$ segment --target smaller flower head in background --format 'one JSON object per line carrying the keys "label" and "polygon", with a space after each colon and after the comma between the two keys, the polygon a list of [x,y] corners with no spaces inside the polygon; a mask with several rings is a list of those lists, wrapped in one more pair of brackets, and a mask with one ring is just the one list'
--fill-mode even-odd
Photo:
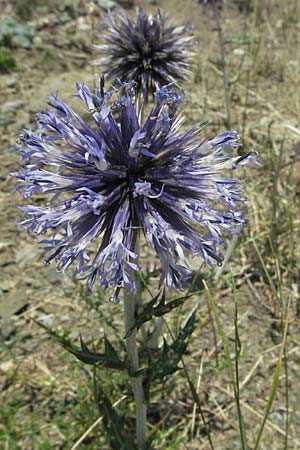
{"label": "smaller flower head in background", "polygon": [[135,242],[142,237],[150,244],[162,266],[160,285],[165,281],[168,287],[187,287],[187,278],[191,273],[187,256],[201,256],[206,264],[221,263],[222,257],[219,248],[225,245],[225,235],[236,233],[247,221],[243,218],[244,202],[241,180],[231,177],[231,171],[253,159],[251,152],[231,158],[230,151],[239,145],[237,133],[226,131],[211,139],[199,140],[199,130],[192,128],[179,132],[182,121],[176,114],[181,100],[179,94],[165,86],[155,92],[155,103],[144,123],[140,123],[135,103],[135,91],[132,83],[123,83],[115,101],[104,90],[103,80],[99,88],[91,92],[84,83],[77,84],[78,97],[85,104],[88,114],[84,119],[55,95],[50,96],[49,109],[37,115],[38,133],[26,129],[26,135],[20,137],[22,165],[15,175],[20,182],[17,188],[26,201],[35,193],[42,193],[49,197],[43,206],[34,204],[22,206],[26,218],[19,224],[36,235],[46,235],[41,242],[50,255],[46,261],[56,260],[59,270],[66,270],[75,264],[75,273],[87,279],[90,291],[95,282],[105,287],[115,287],[115,302],[123,284],[135,290],[135,281],[132,273],[139,270]]}
{"label": "smaller flower head in background", "polygon": [[105,16],[101,24],[101,39],[105,42],[95,47],[104,55],[96,63],[113,83],[117,80],[127,81],[132,80],[137,83],[137,92],[142,94],[145,100],[159,87],[171,83],[175,84],[179,81],[185,80],[189,73],[189,62],[192,54],[189,50],[193,39],[188,30],[188,26],[176,26],[165,16],[159,12],[154,15],[147,15],[141,8],[137,13],[135,18],[131,18],[122,10]]}

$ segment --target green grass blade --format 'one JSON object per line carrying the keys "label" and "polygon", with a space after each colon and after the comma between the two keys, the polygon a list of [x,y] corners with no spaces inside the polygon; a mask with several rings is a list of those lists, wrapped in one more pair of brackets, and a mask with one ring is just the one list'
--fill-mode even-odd
{"label": "green grass blade", "polygon": [[[234,394],[237,406],[240,434],[241,442],[242,446],[242,450],[248,450],[244,423],[242,413],[240,406],[239,391],[239,386],[236,382],[235,379],[233,366],[230,355],[230,350],[228,340],[225,333],[215,304],[212,298],[206,282],[203,279],[203,282],[214,318],[217,324],[218,330],[223,344],[225,355],[227,361],[228,367],[234,390]],[[241,343],[239,338],[238,329],[237,318],[236,321],[235,327],[236,331],[236,373],[238,377],[238,360],[241,348]]]}
{"label": "green grass blade", "polygon": [[[209,429],[206,422],[204,414],[202,408],[202,403],[197,392],[197,390],[194,385],[190,377],[184,361],[183,356],[181,356],[181,360],[183,367],[184,373],[190,388],[194,402],[195,402],[199,411],[202,421],[206,435],[208,439],[211,450],[214,450],[214,446],[211,438]],[[171,330],[166,320],[164,318],[165,325],[170,335],[174,343],[175,339]]]}
{"label": "green grass blade", "polygon": [[277,290],[271,277],[266,266],[262,256],[259,250],[255,241],[253,239],[253,245],[260,261],[262,268],[268,281],[269,285],[276,300],[280,307],[282,306],[282,302]]}
{"label": "green grass blade", "polygon": [[288,312],[286,317],[285,324],[284,332],[282,341],[278,360],[276,366],[275,371],[273,376],[273,380],[269,397],[266,407],[263,419],[256,441],[255,445],[254,450],[257,450],[263,433],[264,428],[274,400],[279,379],[283,360],[288,327],[289,319],[289,304],[288,306]]}
{"label": "green grass blade", "polygon": [[240,435],[243,449],[247,449],[247,443],[245,427],[240,404],[240,398],[239,375],[239,359],[241,352],[242,346],[239,334],[238,323],[238,306],[236,294],[235,285],[233,277],[232,276],[232,280],[234,299],[234,303],[235,307],[234,312],[235,341],[235,377],[236,383],[235,394],[237,406],[238,414]]}

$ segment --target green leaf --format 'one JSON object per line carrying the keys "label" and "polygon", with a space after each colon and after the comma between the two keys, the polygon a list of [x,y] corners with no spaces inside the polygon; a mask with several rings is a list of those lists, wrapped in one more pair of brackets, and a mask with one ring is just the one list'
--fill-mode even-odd
{"label": "green leaf", "polygon": [[124,362],[120,358],[118,354],[106,336],[104,337],[105,349],[104,353],[95,352],[90,350],[89,349],[80,336],[81,349],[76,348],[68,338],[64,336],[59,335],[56,331],[42,324],[41,322],[35,321],[37,325],[38,325],[47,331],[47,333],[55,339],[63,348],[71,353],[75,356],[81,361],[87,364],[98,365],[102,364],[103,366],[108,368],[124,370],[126,368]]}
{"label": "green leaf", "polygon": [[136,320],[134,326],[130,329],[128,331],[126,335],[125,334],[125,338],[129,336],[133,331],[135,328],[138,329],[146,322],[151,320],[154,314],[153,315],[154,309],[154,305],[158,302],[159,306],[163,301],[164,304],[165,300],[165,291],[163,290],[164,291],[160,292],[154,297],[146,304],[144,305],[142,310],[137,314]]}
{"label": "green leaf", "polygon": [[178,307],[183,305],[194,293],[189,294],[181,297],[176,298],[166,303],[165,296],[165,290],[159,293],[145,305],[141,311],[137,313],[136,320],[134,325],[127,333],[126,337],[132,333],[132,332],[136,327],[137,331],[144,323],[150,320],[155,317],[161,317]]}
{"label": "green leaf", "polygon": [[99,411],[102,416],[103,414],[103,422],[107,432],[110,442],[111,447],[115,450],[138,450],[138,447],[135,445],[133,435],[132,437],[126,428],[125,430],[125,422],[124,418],[119,415],[114,408],[109,399],[104,393],[104,392],[98,384],[97,390]]}
{"label": "green leaf", "polygon": [[110,361],[113,361],[117,363],[122,365],[123,364],[117,352],[110,342],[106,336],[104,337],[105,343],[105,354]]}
{"label": "green leaf", "polygon": [[156,361],[152,361],[149,367],[146,371],[145,384],[149,384],[150,382],[157,381],[161,382],[164,377],[171,374],[180,369],[178,365],[182,357],[186,350],[191,336],[194,330],[195,320],[195,312],[190,318],[186,324],[184,328],[181,329],[176,339],[175,339],[170,346],[164,339],[163,348],[159,357]]}
{"label": "green leaf", "polygon": [[108,368],[119,369],[124,369],[125,367],[124,363],[121,360],[109,340],[105,336],[105,352],[101,353],[95,352],[90,350],[84,342],[80,336],[81,350],[75,348],[69,344],[62,344],[65,349],[67,350],[83,362],[87,364],[98,364]]}

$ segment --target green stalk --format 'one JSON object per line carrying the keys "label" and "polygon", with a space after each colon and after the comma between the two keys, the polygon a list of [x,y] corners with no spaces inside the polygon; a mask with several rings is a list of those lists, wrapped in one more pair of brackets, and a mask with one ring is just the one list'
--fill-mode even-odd
{"label": "green stalk", "polygon": [[[136,328],[133,328],[135,324],[135,314],[137,295],[131,291],[129,287],[125,285],[124,292],[124,319],[125,325],[126,347],[127,355],[129,366],[129,373],[131,380],[131,384],[134,396],[135,403],[136,423],[136,436],[139,447],[142,450],[146,450],[146,437],[147,427],[146,422],[147,414],[143,384],[142,376],[133,376],[139,369],[139,363],[137,343],[137,333]],[[128,330],[134,330],[130,332],[130,334]]]}

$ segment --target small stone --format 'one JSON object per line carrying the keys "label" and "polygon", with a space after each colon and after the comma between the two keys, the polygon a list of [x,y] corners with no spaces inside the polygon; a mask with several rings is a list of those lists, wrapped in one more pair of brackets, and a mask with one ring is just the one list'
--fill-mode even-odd
{"label": "small stone", "polygon": [[71,319],[70,318],[69,314],[65,314],[61,316],[60,315],[60,320],[63,322],[67,322]]}
{"label": "small stone", "polygon": [[43,42],[42,38],[38,35],[36,35],[33,39],[33,45],[38,48],[42,48],[43,46]]}
{"label": "small stone", "polygon": [[49,17],[41,16],[43,17],[39,17],[36,22],[33,22],[36,29],[38,30],[40,29],[48,26],[51,25],[50,19]]}
{"label": "small stone", "polygon": [[3,318],[8,318],[15,314],[19,313],[28,303],[26,293],[22,290],[15,290],[1,296],[0,303],[0,316]]}
{"label": "small stone", "polygon": [[15,364],[13,360],[9,360],[9,361],[2,362],[0,365],[0,370],[3,372],[9,372],[11,370],[15,370]]}
{"label": "small stone", "polygon": [[9,101],[3,104],[2,106],[2,110],[3,112],[7,112],[15,110],[23,107],[24,105],[24,101],[19,99],[17,100]]}
{"label": "small stone", "polygon": [[116,3],[114,1],[110,0],[97,0],[97,4],[102,8],[107,9],[112,9],[116,7]]}
{"label": "small stone", "polygon": [[9,318],[0,318],[0,334],[5,340],[9,339],[11,335],[15,332],[16,328],[16,323],[13,319]]}
{"label": "small stone", "polygon": [[78,31],[87,31],[91,29],[91,25],[86,22],[84,17],[79,17],[77,21],[77,27]]}
{"label": "small stone", "polygon": [[6,251],[8,247],[12,245],[12,243],[11,242],[1,241],[0,242],[0,253],[5,251],[5,249]]}
{"label": "small stone", "polygon": [[11,88],[16,86],[17,82],[17,80],[13,77],[10,75],[8,76],[1,76],[0,79],[0,87],[3,88]]}
{"label": "small stone", "polygon": [[70,333],[69,334],[69,339],[72,341],[77,341],[80,337],[80,331],[76,328],[73,327]]}
{"label": "small stone", "polygon": [[35,28],[35,29],[39,30],[41,29],[50,27],[51,28],[59,24],[59,17],[58,17],[53,13],[54,14],[49,14],[46,16],[42,16],[37,19],[33,24]]}
{"label": "small stone", "polygon": [[61,282],[62,276],[63,275],[59,272],[57,270],[55,267],[49,267],[47,271],[47,277],[49,281],[51,284],[55,284],[59,282]]}
{"label": "small stone", "polygon": [[46,327],[51,328],[54,322],[54,315],[52,314],[48,314],[50,315],[44,315],[37,318],[37,321],[42,325]]}
{"label": "small stone", "polygon": [[10,279],[6,279],[1,282],[1,288],[2,292],[9,292],[13,287],[14,289],[15,283],[16,282]]}
{"label": "small stone", "polygon": [[42,252],[36,245],[32,245],[28,243],[24,243],[15,249],[15,260],[18,265],[22,268],[27,264],[33,261],[36,261],[41,253]]}
{"label": "small stone", "polygon": [[233,50],[233,54],[237,56],[243,56],[245,54],[245,50],[241,48],[237,48]]}

